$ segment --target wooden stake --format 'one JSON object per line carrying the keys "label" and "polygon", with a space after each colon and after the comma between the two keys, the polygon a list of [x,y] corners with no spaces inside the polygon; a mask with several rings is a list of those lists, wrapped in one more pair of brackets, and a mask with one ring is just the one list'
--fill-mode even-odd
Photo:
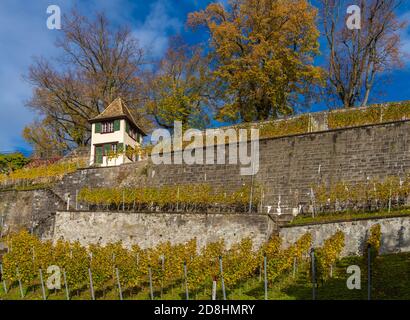
{"label": "wooden stake", "polygon": [[91,299],[94,300],[95,300],[94,290],[93,286],[93,282],[91,268],[88,268],[89,276],[90,285]]}
{"label": "wooden stake", "polygon": [[66,299],[69,300],[70,300],[68,285],[67,281],[66,274],[65,270],[63,270],[63,274],[65,286],[66,295]]}
{"label": "wooden stake", "polygon": [[187,281],[187,266],[185,261],[184,264],[184,272],[185,286],[186,300],[189,300],[188,282]]}
{"label": "wooden stake", "polygon": [[224,280],[223,273],[223,269],[222,256],[220,256],[219,259],[220,270],[221,278],[221,282],[223,295],[223,299],[226,300],[226,296]]}
{"label": "wooden stake", "polygon": [[16,271],[16,273],[18,278],[19,286],[21,297],[23,300],[24,296],[23,290],[22,286],[21,279],[19,272],[19,269],[17,266]]}
{"label": "wooden stake", "polygon": [[40,267],[39,271],[41,284],[42,292],[43,300],[46,300],[47,299],[46,296],[44,284],[42,270]]}
{"label": "wooden stake", "polygon": [[264,284],[265,296],[265,300],[268,300],[268,291],[267,274],[267,257],[265,253],[264,258]]}
{"label": "wooden stake", "polygon": [[149,269],[149,278],[150,294],[151,300],[154,300],[153,292],[152,277],[152,271],[150,266]]}
{"label": "wooden stake", "polygon": [[119,273],[119,272],[118,268],[115,268],[116,272],[117,283],[119,292],[120,300],[123,300],[122,290],[120,282]]}
{"label": "wooden stake", "polygon": [[212,292],[212,300],[216,300],[216,293],[217,283],[214,279],[213,281]]}
{"label": "wooden stake", "polygon": [[3,279],[3,286],[5,293],[6,295],[8,291],[7,288],[6,280],[3,278],[4,276],[3,267],[1,263],[0,266],[0,271],[1,275]]}

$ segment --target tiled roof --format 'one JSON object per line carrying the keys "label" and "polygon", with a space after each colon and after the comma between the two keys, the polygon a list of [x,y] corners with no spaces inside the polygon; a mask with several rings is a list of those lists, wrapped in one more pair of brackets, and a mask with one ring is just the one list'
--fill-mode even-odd
{"label": "tiled roof", "polygon": [[135,125],[142,133],[146,134],[142,128],[141,130],[141,128],[135,120],[125,103],[121,98],[117,98],[101,113],[97,116],[91,119],[90,118],[90,122],[96,122],[99,120],[103,120],[117,118],[121,118],[125,117]]}

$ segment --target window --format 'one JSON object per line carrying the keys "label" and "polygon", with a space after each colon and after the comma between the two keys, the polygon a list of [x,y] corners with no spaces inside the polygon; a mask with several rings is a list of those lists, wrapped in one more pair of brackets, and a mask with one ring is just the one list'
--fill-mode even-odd
{"label": "window", "polygon": [[140,142],[140,135],[136,130],[132,128],[132,129],[129,130],[129,133],[130,137],[138,142]]}
{"label": "window", "polygon": [[140,143],[142,142],[142,136],[135,127],[132,127],[126,120],[126,131],[131,138],[136,141]]}
{"label": "window", "polygon": [[118,153],[116,152],[122,152],[123,145],[124,144],[115,142],[116,143],[109,143],[100,145],[96,145],[95,147],[96,163],[102,163],[102,159],[104,156],[108,156],[113,155]]}
{"label": "window", "polygon": [[114,122],[110,121],[112,122],[103,122],[101,128],[101,133],[110,133],[114,132]]}

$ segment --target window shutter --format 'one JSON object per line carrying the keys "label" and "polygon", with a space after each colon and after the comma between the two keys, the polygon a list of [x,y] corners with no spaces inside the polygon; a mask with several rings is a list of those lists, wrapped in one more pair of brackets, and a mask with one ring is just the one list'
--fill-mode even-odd
{"label": "window shutter", "polygon": [[95,149],[95,163],[98,164],[102,164],[103,160],[103,147],[101,146],[97,146]]}
{"label": "window shutter", "polygon": [[114,131],[119,131],[120,129],[120,120],[115,120],[114,123]]}
{"label": "window shutter", "polygon": [[104,147],[104,155],[107,156],[111,151],[111,144],[105,144]]}
{"label": "window shutter", "polygon": [[126,122],[126,131],[129,135],[129,124],[127,120],[125,120]]}
{"label": "window shutter", "polygon": [[95,123],[95,133],[101,133],[101,123]]}
{"label": "window shutter", "polygon": [[122,143],[118,143],[117,146],[117,150],[120,154],[121,153],[124,151],[124,144]]}

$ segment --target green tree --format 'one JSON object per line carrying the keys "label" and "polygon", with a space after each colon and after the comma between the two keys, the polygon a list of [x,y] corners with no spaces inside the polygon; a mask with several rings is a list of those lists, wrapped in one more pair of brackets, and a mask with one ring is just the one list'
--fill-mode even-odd
{"label": "green tree", "polygon": [[147,96],[146,107],[148,112],[155,120],[159,126],[169,129],[173,129],[174,121],[181,121],[184,127],[204,127],[208,124],[209,120],[207,113],[212,102],[211,79],[209,75],[209,63],[208,59],[203,57],[201,47],[191,47],[185,44],[178,38],[174,38],[173,43],[163,58],[158,64],[156,71],[147,77],[146,96]]}
{"label": "green tree", "polygon": [[30,162],[30,160],[22,154],[20,153],[15,153],[11,154],[0,154],[0,173],[9,173],[15,170],[20,169]]}

